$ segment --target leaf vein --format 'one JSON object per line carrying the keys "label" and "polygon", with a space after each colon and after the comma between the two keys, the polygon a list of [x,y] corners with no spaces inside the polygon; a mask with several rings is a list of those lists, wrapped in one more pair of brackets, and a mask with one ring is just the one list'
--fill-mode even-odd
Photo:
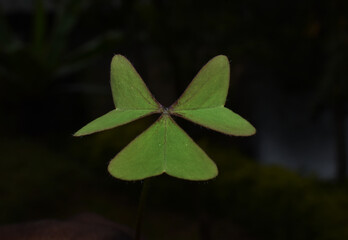
{"label": "leaf vein", "polygon": [[166,170],[167,166],[167,160],[166,153],[167,147],[166,149],[167,139],[167,127],[168,117],[165,116],[165,124],[164,129],[165,127],[164,132],[164,147],[163,145],[164,149],[163,153],[164,157],[163,155],[164,164],[163,167],[164,171]]}

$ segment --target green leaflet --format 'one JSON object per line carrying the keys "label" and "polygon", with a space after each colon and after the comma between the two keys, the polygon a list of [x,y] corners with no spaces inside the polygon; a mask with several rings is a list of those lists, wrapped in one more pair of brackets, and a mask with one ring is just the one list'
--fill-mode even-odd
{"label": "green leaflet", "polygon": [[204,152],[174,121],[170,116],[171,114],[180,116],[191,121],[220,132],[238,136],[247,136],[255,133],[255,128],[239,115],[224,107],[228,91],[229,81],[229,63],[227,57],[220,55],[209,61],[200,71],[182,95],[168,110],[160,105],[153,97],[136,71],[126,58],[120,55],[115,55],[111,64],[111,85],[115,109],[88,124],[77,132],[74,136],[81,136],[108,129],[122,125],[134,120],[156,112],[162,113],[161,117],[151,126],[128,145],[112,159],[108,167],[110,174],[117,178],[125,180],[138,180],[164,173],[176,177],[189,180],[207,180],[215,177],[218,172],[216,165]]}
{"label": "green leaflet", "polygon": [[116,108],[124,110],[128,110],[132,109],[139,110],[149,109],[154,110],[159,110],[160,106],[154,98],[139,75],[129,61],[124,57],[120,55],[115,55],[112,60],[111,67],[111,84],[112,92],[114,103]]}
{"label": "green leaflet", "polygon": [[250,123],[237,114],[230,110],[224,107],[218,107],[214,108],[209,108],[193,110],[186,110],[176,111],[175,114],[180,116],[193,122],[214,130],[230,135],[239,136],[247,136],[255,134],[256,130]]}
{"label": "green leaflet", "polygon": [[115,109],[96,119],[85,126],[75,133],[74,136],[81,136],[86,135],[97,132],[113,128],[118,126],[123,125],[132,121],[150,114],[154,112],[153,110],[125,110]]}
{"label": "green leaflet", "polygon": [[117,178],[125,180],[137,180],[166,173],[172,176],[189,180],[204,180],[212,178],[217,175],[217,168],[214,163],[203,151],[174,121],[168,114],[164,114],[156,122],[121,151],[110,163],[108,169],[111,175]]}
{"label": "green leaflet", "polygon": [[155,112],[160,112],[160,106],[154,98],[139,75],[129,61],[124,57],[120,55],[115,55],[112,60],[111,65],[111,85],[113,98],[116,109],[115,109],[91,122],[74,134],[74,136],[81,136],[113,128],[127,123]]}
{"label": "green leaflet", "polygon": [[210,60],[198,73],[189,85],[182,95],[171,107],[172,112],[180,110],[191,110],[224,106],[228,92],[230,71],[229,70],[229,63],[227,57],[222,55],[219,55]]}
{"label": "green leaflet", "polygon": [[226,134],[238,136],[247,136],[255,134],[256,130],[250,123],[237,114],[224,107],[228,91],[230,72],[228,58],[225,56],[220,55],[215,57],[206,64],[192,81],[181,97],[170,107],[169,111],[173,114],[180,116],[186,119],[212,129]]}

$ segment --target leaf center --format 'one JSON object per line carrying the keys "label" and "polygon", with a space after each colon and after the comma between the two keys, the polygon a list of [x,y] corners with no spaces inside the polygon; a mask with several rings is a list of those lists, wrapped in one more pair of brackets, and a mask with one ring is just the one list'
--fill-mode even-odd
{"label": "leaf center", "polygon": [[170,115],[170,111],[168,107],[161,106],[161,110],[164,115]]}

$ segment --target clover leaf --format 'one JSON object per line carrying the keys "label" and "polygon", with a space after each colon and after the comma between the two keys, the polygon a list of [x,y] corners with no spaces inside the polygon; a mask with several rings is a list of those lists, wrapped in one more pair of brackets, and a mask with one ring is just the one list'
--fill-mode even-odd
{"label": "clover leaf", "polygon": [[207,180],[217,176],[218,170],[215,164],[209,157],[173,120],[172,115],[176,115],[203,126],[229,135],[242,136],[249,136],[255,134],[256,130],[250,123],[234,112],[224,107],[228,92],[230,72],[227,56],[220,55],[213,58],[202,68],[178,100],[169,108],[164,107],[154,98],[141,78],[129,61],[121,55],[114,55],[111,64],[111,85],[115,109],[91,122],[74,134],[74,136],[82,136],[116,127],[154,113],[161,113],[159,119],[151,126],[130,143],[113,158],[108,166],[108,170],[112,176],[124,180],[139,180],[165,173],[174,177],[190,180]]}

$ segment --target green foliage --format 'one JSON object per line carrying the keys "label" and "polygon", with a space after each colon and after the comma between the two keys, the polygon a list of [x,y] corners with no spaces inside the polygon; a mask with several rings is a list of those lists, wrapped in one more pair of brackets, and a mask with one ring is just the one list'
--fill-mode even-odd
{"label": "green foliage", "polygon": [[35,3],[32,23],[32,27],[29,32],[30,36],[30,40],[25,40],[20,37],[6,20],[7,20],[0,8],[0,77],[4,83],[4,96],[0,96],[1,101],[3,97],[15,95],[17,96],[13,101],[27,101],[28,96],[46,94],[56,82],[61,81],[91,64],[103,53],[107,52],[122,41],[122,34],[116,31],[108,32],[89,40],[84,40],[76,47],[72,48],[71,37],[80,21],[82,13],[86,12],[91,1],[59,1],[57,4],[57,11],[53,17],[53,23],[51,27],[48,15],[45,11],[43,0],[36,0]]}
{"label": "green foliage", "polygon": [[210,159],[174,121],[169,115],[165,114],[142,134],[117,155],[117,157],[110,164],[108,169],[111,174],[118,178],[127,180],[142,179],[151,176],[159,175],[165,172],[169,175],[184,179],[195,180],[203,180],[212,178],[217,175],[217,169],[215,165]]}
{"label": "green foliage", "polygon": [[[83,17],[93,9],[91,0],[61,1],[56,1],[52,12],[47,10],[44,0],[29,1],[34,4],[32,15],[20,14],[16,22],[21,22],[18,26],[11,21],[12,13],[3,11],[0,7],[0,108],[4,123],[7,123],[7,128],[1,133],[10,137],[15,131],[30,135],[44,135],[55,131],[55,139],[61,132],[54,122],[58,121],[61,127],[70,132],[69,128],[75,128],[74,121],[69,120],[65,124],[62,116],[69,115],[69,111],[75,110],[74,104],[81,106],[81,98],[77,100],[75,94],[70,94],[77,91],[80,95],[86,92],[94,94],[98,86],[94,84],[88,87],[80,83],[78,76],[82,74],[81,70],[94,63],[104,55],[110,52],[123,41],[123,34],[116,30],[105,31],[97,35],[85,36],[81,29],[84,24]],[[45,125],[50,126],[56,125],[54,128],[46,128]],[[93,32],[93,27],[89,26],[89,31]],[[79,114],[83,115],[83,105]],[[26,23],[31,23],[29,30]],[[36,123],[41,127],[36,128]],[[76,39],[83,35],[82,39]]]}
{"label": "green foliage", "polygon": [[159,104],[152,95],[139,75],[128,60],[120,55],[115,55],[111,64],[111,85],[114,102],[116,109],[93,121],[75,133],[75,136],[81,136],[116,127],[153,113],[162,113],[161,117],[149,128],[126,147],[110,162],[108,170],[114,177],[125,180],[137,180],[166,173],[172,176],[189,180],[207,180],[215,177],[218,172],[215,164],[172,119],[171,115],[177,115],[204,126],[223,133],[240,136],[248,136],[255,133],[254,127],[244,119],[230,110],[224,107],[228,91],[229,79],[230,72],[228,59],[221,55],[210,60],[200,71],[180,98],[168,109]]}
{"label": "green foliage", "polygon": [[[2,210],[0,214],[0,223],[9,223],[9,221],[23,221],[29,219],[42,217],[42,214],[53,209],[61,209],[65,210],[66,206],[64,196],[71,195],[69,188],[73,188],[81,184],[81,179],[86,179],[85,174],[85,169],[81,168],[80,164],[59,151],[55,150],[49,149],[47,144],[40,143],[32,139],[19,138],[7,139],[0,138],[0,177],[0,190],[4,193],[1,198],[0,203],[0,207]],[[75,168],[80,170],[75,172]],[[77,178],[79,183],[75,182]]]}
{"label": "green foliage", "polygon": [[348,209],[348,192],[346,186],[339,187],[329,183],[324,183],[314,178],[304,178],[293,172],[277,166],[262,166],[235,151],[220,153],[221,149],[215,149],[211,154],[218,159],[219,165],[225,169],[214,183],[213,190],[210,194],[216,197],[217,205],[221,206],[220,213],[231,218],[243,225],[248,227],[249,232],[263,239],[286,240],[303,240],[307,239],[326,240],[338,240],[348,238],[348,217],[346,213]]}
{"label": "green foliage", "polygon": [[[339,240],[348,238],[348,203],[347,184],[340,187],[311,178],[304,178],[293,172],[277,166],[263,166],[235,150],[228,150],[210,143],[205,149],[222,170],[218,178],[208,183],[180,181],[164,176],[154,179],[153,183],[156,190],[152,192],[149,203],[152,214],[146,223],[147,235],[159,239],[166,233],[171,235],[170,239],[187,234],[175,232],[172,227],[172,222],[163,221],[168,215],[171,219],[178,216],[191,226],[197,226],[191,223],[197,221],[197,205],[202,204],[205,210],[209,211],[213,230],[221,224],[215,220],[228,219],[235,224],[242,225],[249,233],[258,237],[258,239],[289,240],[313,239],[318,240]],[[74,152],[48,148],[45,144],[28,139],[1,139],[0,154],[0,190],[5,193],[1,199],[0,205],[3,210],[0,214],[0,222],[5,223],[22,221],[34,218],[42,218],[48,215],[62,218],[82,210],[95,211],[123,223],[133,224],[132,213],[136,209],[132,204],[139,192],[140,183],[129,184],[128,182],[116,181],[105,175],[105,164],[97,160],[101,155],[106,158],[111,155],[105,154],[123,146],[114,139],[120,138],[123,144],[128,140],[126,135],[136,135],[149,119],[147,118],[122,127],[119,131],[107,131],[79,141],[73,141]],[[193,239],[199,235],[188,234]],[[216,237],[213,234],[213,239],[225,239]],[[161,228],[161,234],[157,231]]]}

